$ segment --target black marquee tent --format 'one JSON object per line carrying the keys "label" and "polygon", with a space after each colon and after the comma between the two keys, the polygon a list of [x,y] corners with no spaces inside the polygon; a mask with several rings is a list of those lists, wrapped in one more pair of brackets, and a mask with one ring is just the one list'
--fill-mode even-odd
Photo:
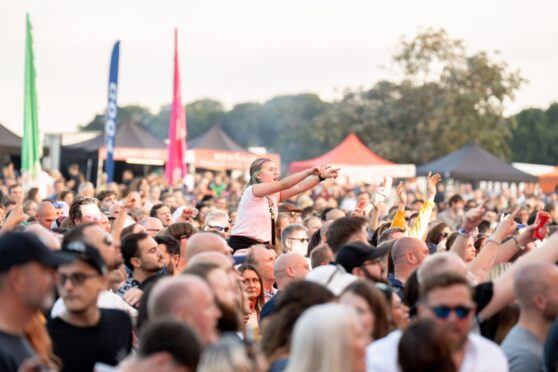
{"label": "black marquee tent", "polygon": [[19,156],[21,151],[21,144],[22,138],[18,136],[9,130],[0,123],[0,154],[11,155]]}
{"label": "black marquee tent", "polygon": [[429,171],[440,173],[443,177],[466,181],[488,181],[511,182],[538,182],[537,177],[523,172],[519,170],[488,152],[476,144],[469,144],[452,153],[423,165],[417,168],[417,175],[422,176],[427,175]]}

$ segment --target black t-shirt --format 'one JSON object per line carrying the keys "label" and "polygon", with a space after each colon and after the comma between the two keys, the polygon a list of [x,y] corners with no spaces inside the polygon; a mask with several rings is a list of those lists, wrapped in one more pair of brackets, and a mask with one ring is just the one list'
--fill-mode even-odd
{"label": "black t-shirt", "polygon": [[35,356],[35,352],[28,341],[24,336],[19,336],[6,333],[0,331],[0,371],[5,372],[9,372],[13,371],[16,372],[19,367],[24,360]]}
{"label": "black t-shirt", "polygon": [[558,364],[558,319],[554,321],[554,322],[551,328],[548,333],[546,341],[544,347],[544,362],[547,371],[556,371]]}
{"label": "black t-shirt", "polygon": [[99,362],[114,366],[130,352],[132,344],[132,329],[130,317],[123,311],[111,309],[100,309],[101,313],[100,321],[93,327],[76,327],[66,322],[59,317],[49,320],[47,325],[49,333],[52,339],[54,352],[63,362],[62,371],[92,371],[95,363]]}

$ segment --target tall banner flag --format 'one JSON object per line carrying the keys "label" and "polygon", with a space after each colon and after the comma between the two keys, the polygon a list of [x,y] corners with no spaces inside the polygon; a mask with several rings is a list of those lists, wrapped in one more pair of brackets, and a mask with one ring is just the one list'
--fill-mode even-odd
{"label": "tall banner flag", "polygon": [[165,174],[168,185],[171,186],[176,182],[182,179],[186,174],[185,158],[186,152],[186,138],[187,134],[186,115],[184,107],[182,104],[181,96],[179,66],[178,49],[178,30],[175,29],[174,73],[173,96],[170,117],[169,130],[168,157],[166,165]]}
{"label": "tall banner flag", "polygon": [[114,162],[113,157],[115,145],[115,140],[117,125],[117,114],[118,110],[117,101],[118,76],[119,62],[119,51],[120,43],[118,40],[114,46],[112,52],[110,67],[108,91],[108,104],[105,117],[105,133],[106,163],[107,184],[113,182],[114,168]]}
{"label": "tall banner flag", "polygon": [[24,113],[24,127],[21,152],[22,164],[21,168],[24,178],[28,182],[37,178],[41,169],[40,160],[42,153],[38,121],[38,106],[36,88],[36,72],[34,66],[34,62],[33,43],[31,31],[31,26],[29,14],[26,14],[26,41],[25,64]]}

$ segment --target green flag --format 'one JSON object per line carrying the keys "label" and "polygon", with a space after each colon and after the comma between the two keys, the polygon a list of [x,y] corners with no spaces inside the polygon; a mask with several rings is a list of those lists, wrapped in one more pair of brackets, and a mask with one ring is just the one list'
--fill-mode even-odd
{"label": "green flag", "polygon": [[39,127],[38,122],[38,108],[35,81],[36,75],[34,65],[34,61],[33,46],[29,14],[26,15],[26,41],[25,64],[25,81],[24,104],[24,129],[22,143],[22,151],[21,155],[22,161],[22,172],[33,178],[37,176],[40,170],[40,160],[42,148],[40,141]]}

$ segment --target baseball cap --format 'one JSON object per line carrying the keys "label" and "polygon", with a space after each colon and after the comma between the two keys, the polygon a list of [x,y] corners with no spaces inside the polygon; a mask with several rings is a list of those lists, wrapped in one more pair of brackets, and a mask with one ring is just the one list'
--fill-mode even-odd
{"label": "baseball cap", "polygon": [[0,273],[9,271],[12,267],[22,265],[31,262],[37,262],[49,267],[55,268],[73,261],[75,257],[64,252],[51,250],[38,238],[33,234],[21,232],[11,232],[0,237]]}
{"label": "baseball cap", "polygon": [[367,244],[360,242],[353,242],[342,247],[337,255],[336,262],[342,266],[347,272],[351,273],[354,268],[362,265],[366,260],[375,260],[385,256],[388,252],[388,247],[374,248]]}
{"label": "baseball cap", "polygon": [[105,275],[108,271],[103,259],[98,250],[98,249],[92,246],[81,241],[74,241],[67,244],[62,247],[62,251],[66,252],[72,255],[77,259],[81,260],[85,262],[98,271],[100,275]]}

